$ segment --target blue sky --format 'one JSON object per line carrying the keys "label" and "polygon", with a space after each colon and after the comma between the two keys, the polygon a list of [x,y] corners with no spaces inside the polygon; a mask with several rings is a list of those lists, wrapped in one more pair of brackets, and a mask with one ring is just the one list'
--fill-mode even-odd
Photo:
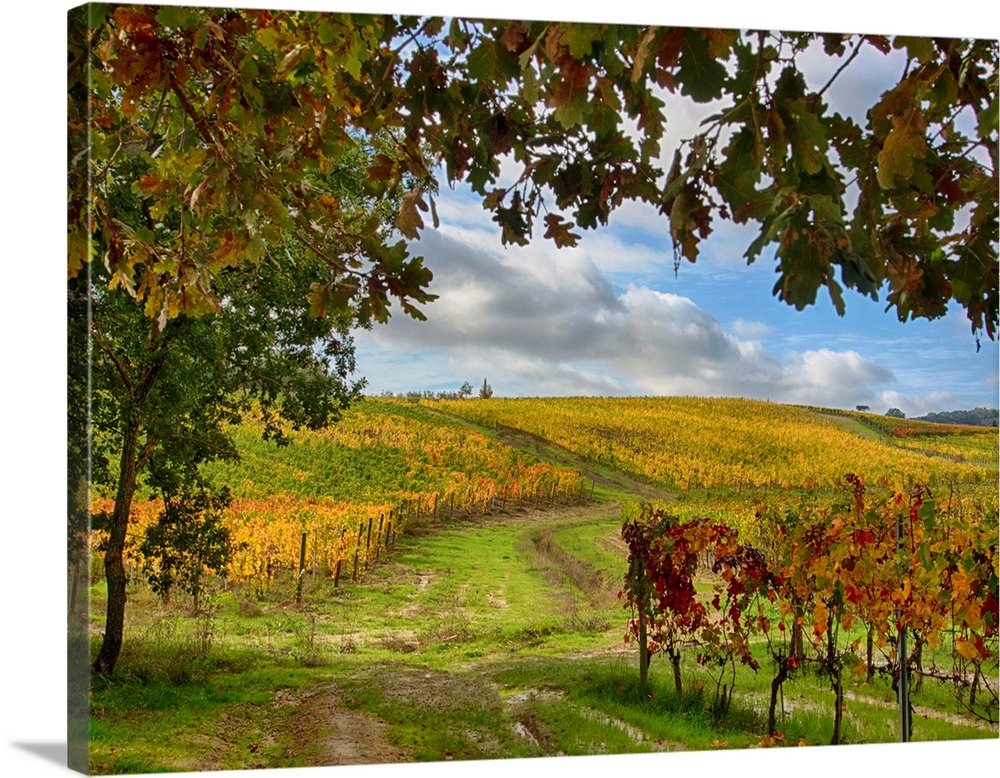
{"label": "blue sky", "polygon": [[[527,247],[502,247],[498,230],[469,189],[461,185],[441,192],[438,202],[441,228],[429,228],[411,246],[436,274],[431,289],[441,297],[424,309],[429,321],[420,324],[397,315],[389,324],[357,335],[359,371],[368,378],[369,393],[457,389],[465,380],[477,386],[487,379],[498,396],[657,394],[744,397],[849,408],[864,404],[879,414],[894,406],[912,417],[934,411],[998,404],[998,344],[982,338],[979,351],[966,318],[958,309],[939,320],[901,322],[879,302],[847,292],[847,316],[838,317],[824,289],[815,305],[800,313],[771,295],[775,279],[773,253],[767,251],[750,267],[742,257],[755,233],[719,219],[696,264],[684,262],[676,275],[666,221],[651,208],[632,202],[613,215],[607,228],[585,232],[578,248],[557,250],[539,236]],[[903,59],[867,51],[841,75],[826,95],[831,108],[864,120],[864,111],[902,72]],[[692,135],[704,109],[666,95],[668,120],[664,154],[669,159],[677,139]],[[809,51],[802,58],[808,77],[818,88],[841,63]]]}

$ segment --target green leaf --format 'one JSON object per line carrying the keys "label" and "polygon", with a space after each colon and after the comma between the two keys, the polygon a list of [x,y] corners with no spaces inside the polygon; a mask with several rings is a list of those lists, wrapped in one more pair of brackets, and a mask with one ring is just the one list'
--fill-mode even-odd
{"label": "green leaf", "polygon": [[464,51],[468,45],[469,37],[466,33],[461,19],[453,18],[451,22],[446,40],[447,45],[453,50],[457,52]]}
{"label": "green leaf", "polygon": [[280,32],[274,27],[265,27],[257,30],[257,41],[266,49],[272,51],[277,51],[281,49],[282,45],[282,37]]}
{"label": "green leaf", "polygon": [[[995,92],[993,97],[986,109],[980,112],[978,122],[977,133],[977,137],[984,140],[998,132],[998,113],[1000,113],[1000,107],[998,107],[998,98]],[[993,149],[996,149],[995,136],[994,141]]]}
{"label": "green leaf", "polygon": [[876,278],[866,264],[859,256],[841,251],[836,251],[831,257],[831,261],[840,265],[842,281],[850,288],[854,288],[877,300],[878,283]]}
{"label": "green leaf", "polygon": [[586,117],[591,111],[591,104],[587,92],[582,90],[573,93],[572,97],[556,106],[553,115],[557,122],[566,130],[583,124]]}
{"label": "green leaf", "polygon": [[681,84],[681,93],[689,96],[697,102],[708,102],[722,97],[723,88],[727,75],[727,70],[723,64],[711,56],[707,39],[697,31],[687,30],[679,59],[679,69],[676,77]]}
{"label": "green leaf", "polygon": [[843,296],[841,286],[832,278],[828,278],[826,282],[831,299],[835,309],[840,316],[844,316],[846,312],[846,307]]}
{"label": "green leaf", "polygon": [[359,58],[353,55],[353,53],[348,53],[343,60],[345,68],[348,72],[355,80],[360,79],[361,73],[361,62]]}
{"label": "green leaf", "polygon": [[496,79],[498,67],[498,55],[493,42],[488,40],[481,40],[478,46],[472,50],[468,56],[467,64],[469,76],[478,81],[492,82]]}
{"label": "green leaf", "polygon": [[749,126],[744,126],[741,131],[734,135],[725,151],[725,159],[718,168],[714,181],[716,187],[729,205],[736,221],[745,221],[745,217],[737,220],[735,213],[757,196],[756,187],[760,177],[764,151],[762,140],[757,132]]}
{"label": "green leaf", "polygon": [[521,87],[524,100],[530,105],[536,104],[540,98],[540,93],[535,71],[531,66],[524,68],[522,75],[522,82]]}
{"label": "green leaf", "polygon": [[321,45],[327,46],[335,40],[334,26],[329,15],[324,14],[320,17],[317,30],[317,39]]}
{"label": "green leaf", "polygon": [[573,23],[564,25],[564,31],[560,39],[561,43],[567,46],[572,56],[579,60],[590,55],[595,44],[602,39],[601,26],[596,24]]}
{"label": "green leaf", "polygon": [[156,16],[157,22],[166,27],[177,29],[184,29],[198,25],[200,12],[196,8],[181,6],[163,6],[157,11]]}
{"label": "green leaf", "polygon": [[492,219],[501,227],[501,240],[504,246],[512,244],[523,246],[528,245],[528,238],[529,228],[519,203],[515,202],[511,208],[498,207]]}
{"label": "green leaf", "polygon": [[681,173],[680,152],[676,151],[671,171],[662,198],[664,202],[670,202],[678,195],[689,179],[702,171],[709,157],[709,151],[706,143],[696,144],[689,156],[683,171]]}
{"label": "green leaf", "polygon": [[932,39],[927,37],[901,36],[897,36],[893,41],[893,48],[900,49],[905,48],[909,57],[923,63],[929,62],[933,60],[935,56],[935,47]]}

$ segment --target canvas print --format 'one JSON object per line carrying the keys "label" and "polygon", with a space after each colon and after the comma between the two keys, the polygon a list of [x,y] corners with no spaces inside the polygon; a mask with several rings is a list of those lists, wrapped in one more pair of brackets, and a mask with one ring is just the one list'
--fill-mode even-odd
{"label": "canvas print", "polygon": [[91,3],[68,11],[68,766],[88,774],[461,762],[657,753],[665,770],[680,752],[998,739],[998,40],[983,38],[526,19],[371,12]]}

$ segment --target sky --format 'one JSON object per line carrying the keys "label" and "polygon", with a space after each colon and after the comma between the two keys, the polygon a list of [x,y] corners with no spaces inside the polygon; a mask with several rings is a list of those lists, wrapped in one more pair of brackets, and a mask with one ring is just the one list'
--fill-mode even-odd
{"label": "sky", "polygon": [[[936,411],[998,405],[998,345],[983,336],[978,347],[964,312],[956,309],[940,320],[900,322],[884,303],[846,290],[847,314],[840,318],[823,288],[815,305],[801,312],[774,298],[775,268],[772,248],[748,266],[743,255],[755,235],[753,229],[718,220],[695,265],[685,261],[676,272],[667,221],[650,206],[630,202],[613,214],[607,226],[584,232],[578,247],[558,249],[538,232],[529,247],[502,247],[499,230],[469,187],[443,187],[437,199],[440,228],[429,227],[410,246],[435,274],[430,290],[439,298],[424,307],[425,323],[398,313],[387,323],[355,335],[359,372],[368,380],[367,392],[455,391],[466,381],[478,388],[485,379],[498,396],[653,395],[735,396],[841,408],[866,406],[878,414],[894,407],[913,417]],[[863,120],[864,111],[902,72],[903,58],[867,50],[841,75],[825,96],[833,109]],[[667,94],[665,156],[669,160],[678,139],[692,136],[705,108]],[[804,67],[813,87],[823,86],[840,63],[812,50],[804,55]]]}

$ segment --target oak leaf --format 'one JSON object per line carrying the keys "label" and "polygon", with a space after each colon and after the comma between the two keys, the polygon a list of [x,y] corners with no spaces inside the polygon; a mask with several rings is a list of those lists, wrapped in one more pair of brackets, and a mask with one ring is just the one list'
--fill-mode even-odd
{"label": "oak leaf", "polygon": [[897,185],[897,179],[907,180],[914,175],[914,160],[926,158],[927,152],[927,145],[925,136],[926,122],[922,112],[917,108],[910,108],[901,114],[892,117],[892,129],[886,138],[877,159],[878,163],[877,178],[880,186],[884,189],[891,189]]}
{"label": "oak leaf", "polygon": [[581,236],[570,231],[573,224],[564,221],[562,217],[556,214],[548,214],[545,218],[547,229],[544,235],[545,239],[550,239],[554,241],[557,247],[572,247],[576,246]]}
{"label": "oak leaf", "polygon": [[402,234],[410,240],[416,240],[419,236],[419,230],[424,228],[424,223],[419,211],[427,211],[428,207],[423,198],[422,186],[402,195],[399,213],[396,219],[395,224]]}

